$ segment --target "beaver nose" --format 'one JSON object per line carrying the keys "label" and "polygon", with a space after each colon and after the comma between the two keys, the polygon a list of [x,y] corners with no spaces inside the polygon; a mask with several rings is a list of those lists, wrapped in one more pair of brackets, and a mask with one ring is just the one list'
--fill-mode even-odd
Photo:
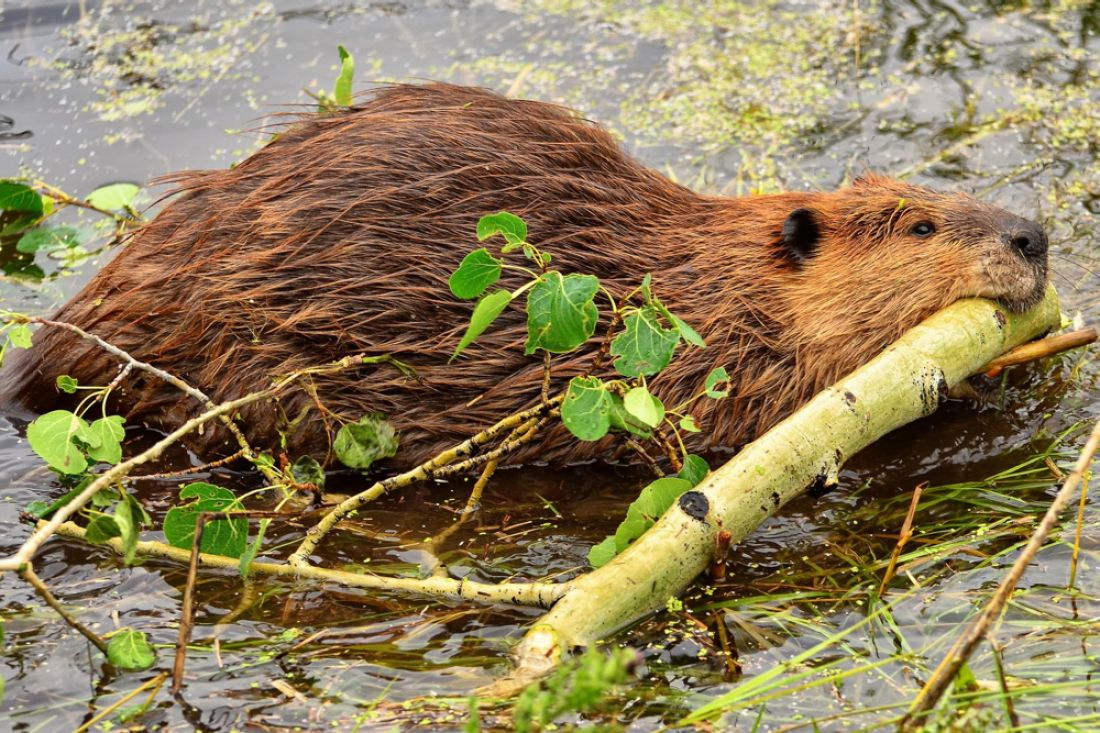
{"label": "beaver nose", "polygon": [[1008,233],[1004,237],[1006,243],[1028,258],[1038,258],[1043,256],[1047,253],[1048,245],[1048,240],[1044,230],[1039,224],[1028,220],[1020,219],[1013,224]]}

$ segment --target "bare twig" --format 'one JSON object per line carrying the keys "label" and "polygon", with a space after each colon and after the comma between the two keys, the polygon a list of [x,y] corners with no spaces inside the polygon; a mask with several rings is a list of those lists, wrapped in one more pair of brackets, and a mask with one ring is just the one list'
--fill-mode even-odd
{"label": "bare twig", "polygon": [[134,475],[128,476],[132,480],[160,480],[180,477],[196,473],[205,472],[228,465],[245,456],[245,452],[242,448],[235,453],[218,460],[201,465],[175,471],[148,474]]}
{"label": "bare twig", "polygon": [[1005,367],[1027,363],[1054,355],[1095,342],[1099,336],[1095,328],[1088,328],[1056,335],[1020,345],[990,362],[980,371],[989,377],[997,377]]}
{"label": "bare twig", "polygon": [[888,564],[879,587],[877,595],[881,598],[885,592],[888,585],[894,576],[898,560],[906,544],[912,536],[912,525],[922,492],[928,486],[928,482],[922,482],[915,487],[908,511],[899,533],[898,539],[893,550]]}
{"label": "bare twig", "polygon": [[712,581],[719,582],[725,579],[726,575],[726,562],[728,558],[732,535],[729,531],[721,530],[715,535],[715,549],[711,564],[710,574]]}
{"label": "bare twig", "polygon": [[105,655],[107,654],[107,643],[101,638],[67,612],[41,579],[37,575],[30,566],[25,566],[20,574],[35,590],[42,599],[71,627],[87,639]]}
{"label": "bare twig", "polygon": [[1002,647],[991,640],[990,644],[999,685],[1001,693],[1001,698],[1004,704],[1006,713],[1013,730],[1020,728],[1020,721],[1016,712],[1012,696],[1009,691],[1006,677],[1004,672],[1003,661]]}
{"label": "bare twig", "polygon": [[200,512],[197,517],[190,555],[188,571],[182,602],[178,635],[173,668],[173,681],[171,690],[173,695],[178,694],[182,687],[186,660],[186,652],[193,626],[193,611],[194,591],[197,575],[203,533],[207,521],[218,516],[215,512]]}
{"label": "bare twig", "polygon": [[678,472],[683,468],[683,464],[675,445],[669,439],[659,425],[653,429],[653,435],[654,439],[664,452],[674,472]]}
{"label": "bare twig", "polygon": [[119,709],[144,691],[149,690],[150,694],[142,708],[147,708],[155,695],[167,678],[167,673],[163,672],[148,680],[133,690],[114,701],[109,705],[101,710],[93,717],[74,730],[73,733],[84,733]]}
{"label": "bare twig", "polygon": [[608,328],[598,350],[589,367],[582,376],[587,377],[598,371],[603,365],[604,361],[608,355],[613,338],[616,334],[616,330],[622,321],[622,315],[620,309],[614,308]]}
{"label": "bare twig", "polygon": [[98,207],[85,200],[74,197],[60,189],[44,182],[36,180],[31,183],[32,187],[39,189],[51,198],[64,205],[86,209],[110,218],[116,222],[116,228],[141,221],[129,216],[123,216],[112,211]]}
{"label": "bare twig", "polygon": [[994,619],[999,616],[1022,575],[1052,531],[1070,500],[1076,492],[1100,446],[1100,420],[1095,425],[1077,461],[1026,545],[986,606],[955,643],[929,678],[912,703],[901,724],[901,731],[916,731],[922,724],[924,715],[934,707],[955,678],[961,668],[987,633]]}
{"label": "bare twig", "polygon": [[279,379],[274,386],[212,407],[199,415],[186,421],[152,446],[131,458],[110,468],[93,481],[65,505],[59,508],[47,522],[41,523],[31,537],[27,539],[15,554],[0,560],[0,572],[7,570],[22,571],[45,541],[64,523],[87,504],[96,493],[126,476],[135,468],[157,459],[166,449],[197,428],[212,420],[228,415],[249,404],[275,396],[305,375],[337,372],[347,368],[361,364],[386,362],[402,368],[396,361],[386,355],[379,357],[351,356],[328,365],[298,370]]}
{"label": "bare twig", "polygon": [[541,391],[541,399],[544,404],[548,403],[549,399],[549,392],[551,381],[551,355],[549,351],[544,351],[544,362],[543,377]]}
{"label": "bare twig", "polygon": [[631,437],[625,437],[625,444],[634,451],[643,460],[657,478],[665,476],[664,472],[657,463],[655,459],[646,452],[645,448],[638,441]]}
{"label": "bare twig", "polygon": [[[37,323],[63,329],[77,335],[81,338],[91,342],[107,352],[123,361],[129,368],[135,368],[153,375],[192,397],[209,410],[214,407],[214,402],[202,391],[169,372],[137,359],[124,350],[111,344],[100,337],[72,324],[40,317],[30,317],[25,320],[29,323]],[[218,416],[220,421],[234,437],[247,459],[254,460],[255,454],[247,440],[229,413]],[[265,466],[256,466],[271,483],[278,483],[278,475]]]}
{"label": "bare twig", "polygon": [[[309,557],[328,533],[345,517],[394,488],[405,486],[418,481],[450,475],[460,469],[467,470],[495,459],[529,441],[547,416],[560,405],[564,396],[558,395],[547,402],[507,417],[488,429],[472,437],[413,469],[377,482],[368,489],[345,500],[335,507],[310,529],[288,561],[292,566],[303,567],[307,565]],[[530,427],[523,435],[511,440],[507,440],[495,449],[480,455],[473,455],[482,447],[503,434],[529,423]],[[448,466],[460,459],[467,459],[452,469]]]}
{"label": "bare twig", "polygon": [[[501,603],[542,608],[548,608],[567,591],[570,583],[546,583],[542,582],[520,583],[510,582],[491,584],[462,579],[432,577],[423,579],[411,578],[394,578],[365,573],[355,573],[306,565],[297,567],[285,563],[265,562],[252,562],[249,571],[257,575],[298,579],[304,578],[339,584],[343,586],[434,598],[445,598],[483,603]],[[146,557],[159,557],[182,563],[190,562],[190,551],[178,548],[160,542],[138,541],[136,548],[137,554]],[[237,572],[241,563],[237,558],[205,553],[198,555],[201,567],[217,568]],[[85,530],[74,523],[66,523],[57,529],[56,534],[80,540],[85,539]],[[122,555],[123,547],[119,538],[113,538],[102,545]]]}
{"label": "bare twig", "polygon": [[716,610],[712,614],[719,641],[719,645],[723,653],[723,660],[728,676],[732,678],[740,674],[742,670],[737,650],[735,646],[731,645],[726,627],[725,617],[724,614]]}
{"label": "bare twig", "polygon": [[1072,589],[1076,584],[1076,580],[1079,561],[1081,542],[1088,496],[1088,484],[1091,473],[1087,470],[1082,480],[1082,488],[1079,497],[1071,559],[1070,574],[1067,585]]}

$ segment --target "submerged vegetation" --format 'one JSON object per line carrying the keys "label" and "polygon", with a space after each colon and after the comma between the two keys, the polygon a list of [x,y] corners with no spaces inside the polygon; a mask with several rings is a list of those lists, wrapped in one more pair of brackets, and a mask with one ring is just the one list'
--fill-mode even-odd
{"label": "submerged vegetation", "polygon": [[[503,654],[531,618],[516,609],[425,608],[378,589],[318,592],[313,599],[289,601],[296,582],[247,570],[268,548],[287,548],[300,536],[267,517],[215,519],[201,533],[202,548],[235,556],[224,579],[203,572],[191,580],[160,560],[122,571],[111,553],[87,555],[82,545],[47,546],[49,563],[68,563],[73,576],[39,570],[72,614],[85,619],[112,664],[74,663],[103,682],[88,713],[83,690],[62,704],[41,695],[51,679],[39,656],[88,656],[20,585],[6,584],[0,682],[8,680],[3,714],[20,721],[83,720],[100,730],[179,718],[160,691],[166,677],[148,667],[172,654],[181,588],[196,590],[188,673],[198,688],[217,685],[216,702],[195,703],[195,717],[218,729],[256,712],[277,723],[319,729],[421,723],[441,730],[546,729],[687,727],[719,721],[746,731],[893,730],[938,660],[981,608],[1026,541],[1096,416],[1096,367],[1087,355],[1054,358],[1023,380],[1010,371],[982,412],[950,411],[931,427],[907,429],[842,474],[839,490],[794,504],[733,553],[736,574],[701,585],[621,638],[638,652],[590,653],[514,703],[467,696],[502,670]],[[473,80],[526,96],[559,99],[609,121],[647,156],[697,185],[739,192],[832,183],[867,166],[926,180],[954,181],[1038,210],[1063,251],[1059,286],[1068,308],[1096,321],[1095,260],[1100,202],[1100,73],[1096,69],[1098,10],[1082,0],[982,4],[965,9],[860,1],[807,5],[729,0],[712,3],[534,0],[504,4],[508,44],[457,60],[425,55],[414,75]],[[472,583],[577,573],[649,479],[632,473],[629,491],[615,488],[620,476],[581,472],[523,477],[501,471],[470,515],[467,486],[456,479],[408,499],[432,508],[411,518],[403,498],[379,498],[377,511],[344,523],[351,539],[331,541],[335,566],[429,580],[441,563]],[[1095,578],[1100,520],[1084,490],[1079,505],[1041,552],[1001,616],[991,641],[970,658],[925,731],[1090,731],[1100,726],[1094,645],[1100,597]],[[108,151],[148,135],[140,125],[162,112],[177,124],[216,100],[211,91],[236,83],[244,108],[259,109],[263,53],[285,48],[279,25],[300,22],[263,4],[255,13],[234,5],[227,15],[119,26],[108,6],[63,29],[68,55],[34,60],[35,69],[92,86],[82,112],[113,124],[104,135]],[[256,486],[217,466],[198,472],[177,455],[181,473],[154,474],[127,493],[108,490],[90,517],[106,546],[132,552],[149,505],[172,546],[190,548],[199,514],[241,506],[221,484],[248,491]],[[8,277],[67,275],[97,254],[134,213],[128,201],[76,222],[24,221],[5,235]],[[109,414],[72,415],[59,457],[116,461],[117,434]],[[576,385],[582,407],[574,432],[609,428],[636,384]],[[318,23],[326,58],[338,36],[374,79],[408,74],[404,59],[382,61],[370,45]],[[256,455],[258,467],[297,489],[326,488],[316,466]],[[652,316],[665,342],[691,338],[645,294],[632,306],[637,325]],[[625,432],[660,415],[681,431],[696,427],[635,394]],[[88,476],[57,480],[36,513],[48,514]],[[26,346],[25,323],[6,331],[9,346]],[[148,606],[134,607],[128,587],[148,593]],[[316,72],[329,86],[344,61]],[[406,34],[422,10],[414,4],[403,17]],[[336,475],[327,490],[345,490],[349,479]],[[63,192],[29,186],[57,203]],[[338,87],[322,103],[347,103]],[[47,483],[39,475],[30,485],[43,497]],[[164,171],[126,171],[127,179]],[[296,79],[293,87],[330,88]],[[242,522],[260,529],[245,539]]]}

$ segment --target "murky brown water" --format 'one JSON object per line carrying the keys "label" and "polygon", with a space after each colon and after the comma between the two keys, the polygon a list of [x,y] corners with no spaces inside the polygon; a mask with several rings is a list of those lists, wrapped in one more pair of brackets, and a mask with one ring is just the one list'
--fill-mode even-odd
{"label": "murky brown water", "polygon": [[[1100,3],[1069,0],[1046,2],[664,2],[270,2],[10,0],[0,6],[0,116],[0,178],[26,171],[78,195],[113,180],[143,182],[176,169],[228,165],[254,150],[258,137],[226,132],[257,127],[283,108],[311,102],[301,90],[330,87],[338,42],[356,54],[359,79],[441,78],[569,103],[621,133],[626,146],[648,163],[698,187],[729,192],[834,185],[866,167],[940,187],[961,187],[1048,225],[1064,310],[1100,321],[1095,271],[1100,243]],[[715,592],[687,602],[697,619],[719,608],[741,655],[742,677],[732,680],[678,614],[661,614],[621,638],[646,651],[647,675],[625,694],[623,725],[652,730],[857,622],[866,610],[846,592],[868,580],[852,569],[886,559],[913,485],[976,484],[1047,449],[1065,429],[1100,415],[1095,363],[1073,354],[1016,376],[1000,404],[979,409],[959,404],[888,437],[847,465],[840,491],[790,504],[739,549],[739,574]],[[306,584],[258,580],[244,587],[235,575],[203,573],[187,689],[175,700],[163,689],[141,723],[151,728],[227,730],[248,728],[389,729],[371,713],[373,700],[401,701],[431,695],[459,700],[507,668],[507,650],[537,614],[521,609],[450,607]],[[989,532],[909,570],[924,587],[896,604],[891,624],[871,625],[810,662],[821,666],[840,653],[850,667],[904,652],[912,657],[732,713],[735,724],[769,730],[910,699],[927,660],[934,665],[981,591],[994,585],[1054,484],[1042,469],[964,492],[933,488],[917,521],[929,541],[947,537],[957,519],[980,517]],[[455,574],[486,580],[567,576],[584,569],[586,549],[610,531],[646,476],[626,469],[583,467],[568,471],[506,471],[494,478],[480,514],[452,538],[443,557]],[[1100,515],[1089,505],[1076,591],[1065,592],[1070,549],[1055,543],[1024,578],[1029,596],[1011,609],[1000,635],[1007,673],[1036,684],[1066,684],[1020,704],[1021,723],[1064,730],[1100,730],[1100,695],[1094,687]],[[21,731],[70,731],[157,673],[118,674],[11,576],[3,576],[0,728]],[[162,647],[158,667],[168,668],[185,569],[158,561],[124,569],[110,553],[55,540],[41,553],[37,571],[76,614],[102,632],[126,623],[147,631]],[[426,558],[417,542],[446,528],[465,500],[466,481],[410,489],[369,509],[363,525],[374,537],[344,535],[332,546],[336,561],[416,576]],[[17,512],[30,501],[62,493],[20,438],[27,416],[0,416],[0,513],[6,553],[27,536]],[[71,266],[20,255],[8,241],[1,251],[3,307],[43,314],[76,290],[101,263],[98,258]],[[139,483],[139,495],[153,508],[166,506],[179,481]],[[874,728],[873,716],[823,719],[820,730]],[[988,654],[973,663],[978,678],[991,677]],[[285,525],[269,538],[292,541],[300,528]],[[1066,437],[1059,460],[1073,459],[1076,434]],[[283,680],[303,697],[289,700],[272,683]],[[239,486],[241,478],[224,472],[210,480]]]}

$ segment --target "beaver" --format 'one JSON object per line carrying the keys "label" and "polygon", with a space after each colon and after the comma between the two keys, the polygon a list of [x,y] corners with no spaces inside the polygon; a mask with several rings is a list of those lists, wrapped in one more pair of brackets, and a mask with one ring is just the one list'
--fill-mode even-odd
{"label": "beaver", "polygon": [[[543,360],[524,355],[525,316],[515,304],[454,363],[447,362],[471,315],[472,304],[451,297],[447,278],[475,244],[475,224],[485,214],[509,210],[527,221],[531,238],[563,272],[591,273],[620,297],[651,272],[662,301],[703,336],[708,347],[683,351],[649,386],[670,406],[693,396],[712,367],[728,367],[731,398],[695,401],[690,408],[705,431],[688,437],[690,449],[735,448],[770,427],[820,390],[871,358],[907,329],[958,298],[984,295],[1017,312],[1040,300],[1047,277],[1047,238],[1039,225],[963,194],[938,192],[869,173],[842,190],[731,197],[703,194],[684,188],[625,154],[606,130],[559,105],[510,99],[479,88],[429,83],[385,86],[369,92],[344,111],[298,117],[265,147],[231,169],[179,173],[174,197],[89,284],[53,317],[89,330],[133,355],[178,375],[219,402],[270,386],[272,376],[357,353],[392,355],[416,368],[415,380],[387,368],[366,368],[317,379],[279,400],[241,409],[241,425],[255,446],[277,449],[283,429],[288,453],[328,459],[334,423],[381,411],[401,433],[401,447],[389,467],[413,466],[539,398]],[[107,384],[120,373],[116,359],[68,332],[47,326],[7,371],[5,393],[40,412],[68,398],[53,387],[58,374],[70,374],[84,384]],[[124,379],[111,398],[126,418],[166,429],[201,410],[193,398],[147,374],[134,372]],[[591,459],[607,446],[572,440],[560,425],[512,458],[563,464]],[[554,389],[587,367],[610,318],[604,310],[596,336],[577,353],[554,359]],[[200,455],[211,459],[237,450],[224,429],[214,427],[191,438]],[[501,285],[512,290],[524,281],[506,269]]]}

